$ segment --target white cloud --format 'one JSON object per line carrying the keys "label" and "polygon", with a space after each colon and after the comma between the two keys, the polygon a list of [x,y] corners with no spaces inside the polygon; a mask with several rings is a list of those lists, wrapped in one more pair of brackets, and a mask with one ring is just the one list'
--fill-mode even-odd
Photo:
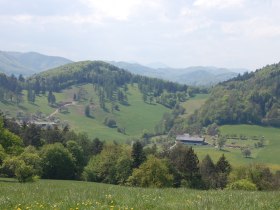
{"label": "white cloud", "polygon": [[256,39],[261,38],[266,38],[279,37],[280,35],[280,25],[276,23],[274,23],[271,19],[265,18],[253,18],[251,19],[242,21],[227,23],[222,24],[222,30],[225,34],[237,37],[244,36],[248,38]]}
{"label": "white cloud", "polygon": [[152,1],[146,0],[80,0],[81,2],[87,6],[92,9],[93,14],[100,19],[105,19],[109,18],[118,20],[122,21],[127,20],[133,15],[135,14],[139,14],[142,9],[146,10],[159,8],[161,5],[162,0],[156,0]]}
{"label": "white cloud", "polygon": [[222,9],[230,7],[242,7],[244,4],[244,0],[195,0],[195,3],[194,1],[193,5],[201,8],[210,9],[215,8]]}

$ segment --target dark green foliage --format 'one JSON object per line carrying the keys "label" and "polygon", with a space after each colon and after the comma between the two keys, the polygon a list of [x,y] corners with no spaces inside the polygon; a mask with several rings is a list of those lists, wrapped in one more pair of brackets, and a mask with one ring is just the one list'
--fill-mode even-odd
{"label": "dark green foliage", "polygon": [[224,173],[228,175],[231,171],[232,170],[231,166],[227,160],[226,159],[224,155],[224,153],[219,159],[216,164],[216,169],[218,173]]}
{"label": "dark green foliage", "polygon": [[85,111],[84,112],[86,117],[90,117],[91,115],[90,111],[91,113],[90,107],[88,104],[85,108]]}
{"label": "dark green foliage", "polygon": [[216,179],[216,169],[215,165],[212,160],[210,156],[209,155],[205,155],[207,156],[201,161],[200,168],[200,172],[201,176],[204,186],[204,188],[208,189],[212,188],[216,188],[215,177]]}
{"label": "dark green foliage", "polygon": [[133,168],[137,168],[144,162],[146,158],[145,153],[144,153],[142,144],[139,142],[141,141],[137,141],[133,144],[132,149],[131,155],[132,159],[133,163],[132,162]]}
{"label": "dark green foliage", "polygon": [[56,103],[56,99],[55,96],[52,91],[49,91],[48,98],[48,103],[52,105]]}
{"label": "dark green foliage", "polygon": [[76,168],[75,167],[75,161],[72,155],[63,145],[59,143],[54,143],[56,144],[45,145],[42,149],[41,153],[42,161],[43,174],[42,175],[43,178],[52,179],[74,179],[75,175]]}
{"label": "dark green foliage", "polygon": [[22,99],[21,98],[22,82],[17,79],[14,75],[8,76],[2,73],[0,73],[0,101],[7,101],[19,103]]}
{"label": "dark green foliage", "polygon": [[41,140],[41,131],[40,127],[38,127],[34,124],[30,124],[24,128],[22,133],[21,136],[23,140],[25,146],[27,146],[31,145],[37,147],[37,148],[43,145],[42,141]]}
{"label": "dark green foliage", "polygon": [[68,141],[67,140],[66,147],[68,150],[72,155],[73,156],[75,165],[77,169],[77,173],[76,177],[79,178],[83,170],[83,168],[86,164],[86,162],[83,151],[82,147],[78,145],[78,143],[72,140]]}
{"label": "dark green foliage", "polygon": [[251,149],[247,147],[245,148],[241,148],[242,155],[247,158],[251,156]]}
{"label": "dark green foliage", "polygon": [[224,153],[219,159],[216,164],[216,187],[221,189],[225,188],[228,182],[228,177],[232,169],[230,164],[229,163],[226,159],[224,155]]}
{"label": "dark green foliage", "polygon": [[109,127],[112,128],[116,127],[117,125],[116,121],[114,119],[107,117],[106,117],[104,121],[104,124]]}
{"label": "dark green foliage", "polygon": [[96,155],[98,154],[103,150],[104,142],[101,141],[97,138],[96,138],[92,141],[91,146],[91,153],[92,155]]}
{"label": "dark green foliage", "polygon": [[194,151],[192,147],[188,148],[187,146],[181,144],[177,144],[172,150],[167,153],[167,156],[171,163],[179,173],[181,178],[188,187],[195,188],[200,188],[202,187],[201,176],[200,178],[199,168],[198,164],[199,162],[198,158]]}

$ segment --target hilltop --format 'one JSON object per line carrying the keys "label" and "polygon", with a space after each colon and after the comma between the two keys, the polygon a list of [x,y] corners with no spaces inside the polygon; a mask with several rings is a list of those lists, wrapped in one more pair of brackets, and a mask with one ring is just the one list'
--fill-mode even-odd
{"label": "hilltop", "polygon": [[71,60],[62,57],[45,55],[35,52],[28,52],[24,53],[18,52],[12,52],[0,51],[0,72],[2,72],[8,74],[13,74],[17,75],[21,74],[26,76],[29,75],[60,66],[72,62]]}

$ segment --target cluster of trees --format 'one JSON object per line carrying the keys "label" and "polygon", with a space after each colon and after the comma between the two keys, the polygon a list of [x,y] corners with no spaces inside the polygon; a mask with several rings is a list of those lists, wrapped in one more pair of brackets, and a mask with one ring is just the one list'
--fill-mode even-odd
{"label": "cluster of trees", "polygon": [[14,126],[13,121],[0,119],[0,176],[15,177],[21,182],[34,181],[40,177],[48,179],[72,179],[144,187],[187,187],[199,189],[222,189],[227,187],[231,189],[262,190],[267,190],[279,188],[280,184],[280,173],[272,174],[269,169],[263,166],[255,165],[245,168],[238,168],[233,170],[223,154],[215,164],[208,155],[200,162],[193,149],[182,144],[178,144],[174,147],[165,149],[159,152],[156,146],[144,148],[140,141],[136,141],[131,145],[105,144],[97,139],[91,140],[84,134],[78,134],[66,128],[62,130],[56,128],[52,129],[43,130],[34,125]]}
{"label": "cluster of trees", "polygon": [[238,76],[238,77],[222,83],[214,87],[208,100],[196,114],[190,118],[190,124],[199,123],[205,126],[213,123],[222,124],[231,124],[248,123],[269,125],[276,126],[280,126],[280,114],[279,110],[280,104],[280,63],[267,66],[251,74],[246,73],[242,76]]}
{"label": "cluster of trees", "polygon": [[0,73],[0,101],[4,101],[4,100],[12,102],[20,103],[23,99],[22,98],[21,90],[22,92],[24,79],[21,74],[17,79],[14,75],[8,76],[2,73]]}

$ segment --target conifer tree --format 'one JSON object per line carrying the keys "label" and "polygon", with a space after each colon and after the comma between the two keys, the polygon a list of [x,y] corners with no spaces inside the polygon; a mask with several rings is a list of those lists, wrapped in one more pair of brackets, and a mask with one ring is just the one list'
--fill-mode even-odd
{"label": "conifer tree", "polygon": [[144,153],[142,144],[138,141],[137,141],[133,144],[132,148],[132,152],[131,154],[133,162],[133,168],[137,168],[144,162],[146,158]]}

